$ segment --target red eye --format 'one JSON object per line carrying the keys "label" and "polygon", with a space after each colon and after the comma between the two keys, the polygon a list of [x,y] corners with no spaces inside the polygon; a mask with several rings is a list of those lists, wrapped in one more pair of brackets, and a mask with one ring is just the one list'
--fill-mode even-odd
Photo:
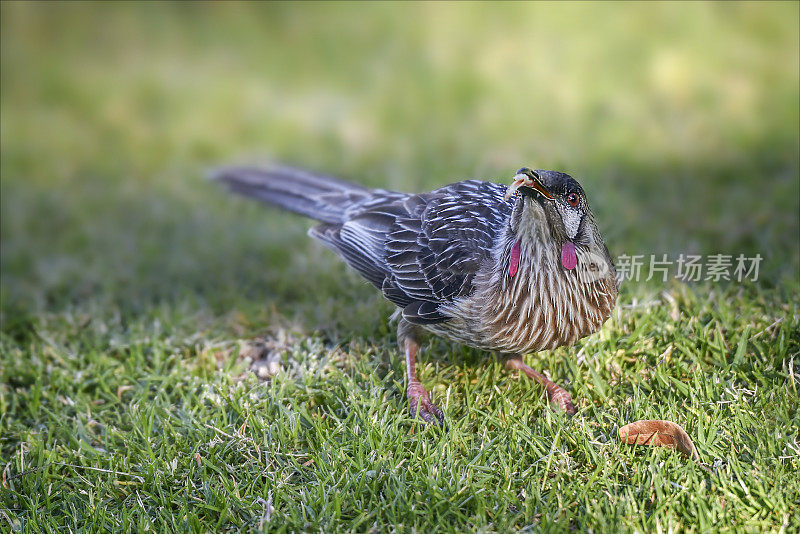
{"label": "red eye", "polygon": [[580,202],[580,198],[578,194],[574,192],[570,193],[569,193],[567,197],[567,201],[570,206],[577,207]]}

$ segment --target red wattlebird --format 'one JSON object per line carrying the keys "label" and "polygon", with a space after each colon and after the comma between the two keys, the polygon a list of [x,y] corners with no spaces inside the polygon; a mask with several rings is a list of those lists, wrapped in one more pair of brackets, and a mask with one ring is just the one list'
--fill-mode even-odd
{"label": "red wattlebird", "polygon": [[233,191],[321,221],[308,232],[326,245],[398,307],[398,342],[406,357],[409,411],[428,422],[443,421],[443,413],[431,400],[414,372],[421,334],[427,331],[463,344],[498,353],[508,369],[516,369],[541,384],[551,402],[569,414],[576,412],[568,392],[524,363],[522,355],[569,345],[601,328],[615,306],[618,288],[614,266],[581,186],[569,175],[552,171],[519,169],[510,186],[475,180],[454,183],[428,193],[412,194],[367,188],[320,174],[287,167],[235,167],[219,170],[214,176]]}

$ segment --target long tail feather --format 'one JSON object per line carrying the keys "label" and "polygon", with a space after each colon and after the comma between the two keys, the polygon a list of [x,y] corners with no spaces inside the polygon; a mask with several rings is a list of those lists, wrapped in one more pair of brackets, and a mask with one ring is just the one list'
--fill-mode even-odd
{"label": "long tail feather", "polygon": [[222,168],[212,173],[212,178],[225,184],[233,192],[258,199],[264,202],[328,223],[341,223],[348,208],[363,200],[371,194],[370,189],[329,176],[286,166],[256,167],[242,167]]}

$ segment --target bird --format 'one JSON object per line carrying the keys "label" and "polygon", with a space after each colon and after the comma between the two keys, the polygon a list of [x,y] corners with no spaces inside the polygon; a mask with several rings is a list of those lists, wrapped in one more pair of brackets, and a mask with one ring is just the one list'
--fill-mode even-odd
{"label": "bird", "polygon": [[553,407],[570,415],[577,413],[568,391],[524,363],[524,355],[571,345],[601,328],[615,307],[619,286],[612,258],[600,232],[584,190],[574,178],[562,172],[521,168],[514,174],[510,185],[474,179],[456,182],[425,193],[409,193],[369,188],[321,173],[283,165],[222,167],[211,174],[231,191],[319,221],[307,233],[331,249],[396,307],[397,343],[405,358],[408,413],[428,423],[443,424],[445,416],[418,379],[414,365],[425,334],[434,334],[460,344],[495,353],[506,369],[516,370],[540,384]]}

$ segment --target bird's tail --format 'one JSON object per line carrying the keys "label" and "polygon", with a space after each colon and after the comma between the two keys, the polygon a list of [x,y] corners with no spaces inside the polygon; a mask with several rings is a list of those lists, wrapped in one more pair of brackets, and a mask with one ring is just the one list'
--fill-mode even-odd
{"label": "bird's tail", "polygon": [[262,201],[317,220],[330,223],[340,223],[344,221],[347,210],[367,198],[371,193],[370,189],[329,176],[286,166],[252,167],[243,166],[218,169],[212,173],[212,178],[225,184],[233,192],[258,199]]}

